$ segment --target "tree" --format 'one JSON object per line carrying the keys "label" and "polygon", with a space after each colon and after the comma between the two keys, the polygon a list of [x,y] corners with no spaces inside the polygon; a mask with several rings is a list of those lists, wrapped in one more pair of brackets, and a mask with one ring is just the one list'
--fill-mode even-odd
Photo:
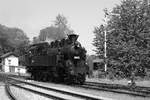
{"label": "tree", "polygon": [[62,15],[58,14],[58,16],[56,16],[56,20],[54,21],[54,25],[51,25],[51,26],[41,30],[39,36],[39,40],[41,41],[45,41],[46,39],[57,40],[61,39],[65,37],[66,37],[67,34],[69,34],[73,33],[73,30],[70,29],[68,25],[68,21],[67,21],[66,17],[65,17]]}
{"label": "tree", "polygon": [[3,25],[0,25],[0,41],[1,53],[0,53],[1,55],[5,53],[10,52],[16,51],[17,48],[18,50],[22,47],[28,44],[29,42],[29,40],[25,33],[20,29],[16,28],[10,28]]}
{"label": "tree", "polygon": [[98,26],[100,27],[95,27],[94,32],[94,34],[95,36],[93,40],[93,44],[96,48],[96,50],[94,50],[96,53],[100,58],[104,58],[104,26],[102,25]]}
{"label": "tree", "polygon": [[67,19],[65,19],[67,18],[62,15],[58,14],[56,17],[56,20],[54,22],[55,26],[60,27],[66,28],[68,23]]}
{"label": "tree", "polygon": [[[130,77],[133,71],[136,75],[142,76],[145,74],[144,71],[145,68],[149,68],[150,58],[150,10],[150,6],[139,0],[123,0],[120,5],[115,6],[108,16],[108,20],[106,28],[107,34],[107,51],[108,65],[116,70],[116,74],[120,74],[122,77],[127,76],[125,77]],[[101,33],[103,32],[99,31],[95,33],[97,34],[99,33],[103,34]],[[101,35],[97,35],[102,39],[103,38]],[[103,51],[98,48],[97,51]],[[102,45],[102,41],[98,40],[101,43]],[[99,28],[96,30],[100,30],[100,26]],[[98,43],[94,41],[94,44]]]}
{"label": "tree", "polygon": [[72,28],[71,30],[68,24],[68,22],[65,16],[58,14],[58,16],[57,16],[55,21],[53,22],[55,22],[55,26],[60,30],[58,31],[63,31],[65,35],[73,33],[73,32]]}

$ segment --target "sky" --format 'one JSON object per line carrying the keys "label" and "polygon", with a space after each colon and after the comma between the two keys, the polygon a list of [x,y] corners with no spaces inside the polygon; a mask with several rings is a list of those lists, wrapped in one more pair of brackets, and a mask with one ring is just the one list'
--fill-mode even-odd
{"label": "sky", "polygon": [[94,27],[98,26],[103,23],[104,15],[103,9],[108,8],[109,11],[111,11],[113,7],[120,3],[120,0],[0,0],[0,24],[4,25],[8,27],[16,27],[22,29],[27,35],[30,39],[31,39],[39,34],[41,29],[51,26],[51,25],[55,19],[58,14],[61,14],[67,18],[69,25],[74,31],[75,33],[79,35],[79,39],[78,39],[85,48],[86,49],[88,54],[95,54],[94,50],[93,52],[94,47],[92,43],[94,37],[93,30],[94,32]]}

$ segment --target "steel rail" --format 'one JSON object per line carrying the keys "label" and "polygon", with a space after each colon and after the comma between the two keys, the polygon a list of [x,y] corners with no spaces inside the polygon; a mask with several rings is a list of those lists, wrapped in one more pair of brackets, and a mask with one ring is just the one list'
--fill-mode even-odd
{"label": "steel rail", "polygon": [[118,87],[110,86],[107,84],[107,86],[105,85],[101,85],[104,83],[100,84],[96,83],[96,86],[94,83],[93,85],[91,81],[90,84],[86,83],[84,85],[80,86],[81,85],[75,85],[82,88],[85,88],[97,90],[103,91],[101,90],[105,91],[114,92],[122,94],[126,94],[131,95],[145,97],[150,97],[150,93],[148,91],[144,91],[136,90],[137,91],[133,90],[122,89]]}
{"label": "steel rail", "polygon": [[63,94],[70,95],[75,97],[82,98],[88,100],[113,100],[111,99],[102,97],[88,94],[84,93],[80,93],[72,91],[68,91],[60,89],[57,89],[53,87],[47,87],[42,85],[31,83],[16,79],[12,78],[9,78],[9,79],[21,82],[22,83],[23,83],[36,87],[48,90],[53,91],[55,91]]}
{"label": "steel rail", "polygon": [[132,87],[124,85],[116,84],[112,84],[102,83],[90,82],[86,82],[85,85],[95,86],[107,88],[116,89],[120,89],[134,92],[138,92],[148,94],[150,94],[150,87],[149,87],[145,88],[147,87],[136,86],[132,88]]}
{"label": "steel rail", "polygon": [[[99,85],[108,86],[112,86],[118,88],[129,89],[129,87],[127,85],[115,84],[104,83],[92,82],[87,82],[84,84],[92,84]],[[135,86],[135,88],[143,90],[144,89],[150,92],[150,87],[139,86]]]}
{"label": "steel rail", "polygon": [[67,100],[63,98],[61,98],[57,96],[52,95],[41,92],[28,88],[21,86],[13,83],[9,83],[12,85],[19,88],[26,90],[39,95],[52,99],[57,100]]}
{"label": "steel rail", "polygon": [[11,100],[17,100],[17,99],[12,93],[10,89],[10,86],[7,82],[5,85],[5,90],[7,94]]}

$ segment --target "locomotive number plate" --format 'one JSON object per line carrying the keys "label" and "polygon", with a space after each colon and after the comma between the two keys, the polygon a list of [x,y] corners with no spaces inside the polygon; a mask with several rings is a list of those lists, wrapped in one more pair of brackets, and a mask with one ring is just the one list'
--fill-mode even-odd
{"label": "locomotive number plate", "polygon": [[74,56],[74,59],[80,59],[80,57],[78,56]]}

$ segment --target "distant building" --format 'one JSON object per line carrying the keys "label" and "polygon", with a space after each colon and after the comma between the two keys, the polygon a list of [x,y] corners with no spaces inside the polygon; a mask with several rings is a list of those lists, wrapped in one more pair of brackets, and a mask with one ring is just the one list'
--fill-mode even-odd
{"label": "distant building", "polygon": [[98,77],[96,78],[100,77],[100,74],[102,77],[104,70],[104,60],[103,59],[98,57],[94,55],[89,55],[91,56],[87,56],[87,63],[89,67],[89,77]]}
{"label": "distant building", "polygon": [[92,70],[90,71],[101,69],[99,70],[104,70],[104,60],[99,58],[100,57],[98,57],[94,55],[90,55],[92,56],[88,56],[87,59],[87,63],[89,66],[90,67],[89,70]]}
{"label": "distant building", "polygon": [[104,60],[99,58],[97,58],[93,60],[93,70],[99,70],[104,71]]}
{"label": "distant building", "polygon": [[18,56],[11,52],[10,52],[8,53],[7,53],[1,56],[1,70],[4,72],[21,73],[26,73],[26,69],[25,66],[19,66],[19,60]]}

